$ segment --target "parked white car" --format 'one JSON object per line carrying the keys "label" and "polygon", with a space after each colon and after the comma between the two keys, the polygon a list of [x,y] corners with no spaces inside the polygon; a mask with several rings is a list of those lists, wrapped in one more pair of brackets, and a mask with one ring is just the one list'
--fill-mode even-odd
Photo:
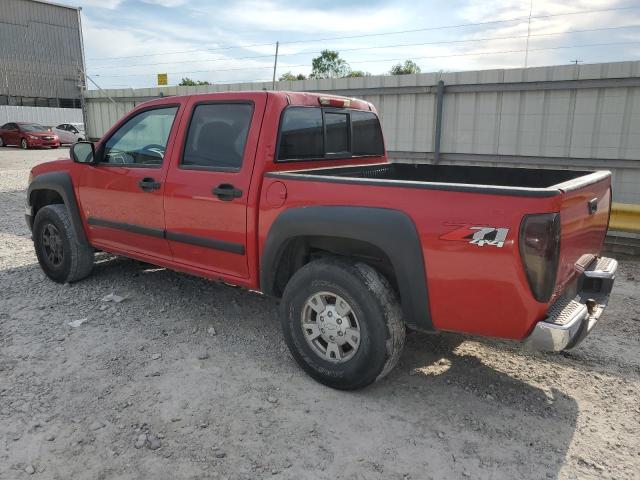
{"label": "parked white car", "polygon": [[85,139],[84,124],[80,123],[64,123],[66,124],[61,124],[53,128],[52,131],[58,135],[62,144],[71,144]]}

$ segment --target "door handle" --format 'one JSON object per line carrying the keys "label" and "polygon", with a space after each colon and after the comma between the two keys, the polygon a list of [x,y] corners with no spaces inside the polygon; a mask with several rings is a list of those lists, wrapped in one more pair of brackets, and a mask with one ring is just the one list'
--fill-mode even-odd
{"label": "door handle", "polygon": [[236,188],[231,184],[221,184],[217,187],[213,188],[212,193],[217,196],[221,200],[226,201],[230,201],[236,198],[240,198],[242,195],[242,190]]}
{"label": "door handle", "polygon": [[138,182],[139,187],[144,191],[146,192],[150,192],[154,190],[159,189],[161,185],[160,182],[156,182],[153,178],[149,177],[144,178]]}

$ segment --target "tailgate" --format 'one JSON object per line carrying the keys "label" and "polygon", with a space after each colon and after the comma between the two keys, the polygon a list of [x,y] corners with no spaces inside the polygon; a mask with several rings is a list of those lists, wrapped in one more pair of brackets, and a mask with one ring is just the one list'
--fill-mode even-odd
{"label": "tailgate", "polygon": [[563,292],[570,282],[587,267],[595,255],[599,254],[603,245],[608,225],[611,201],[610,172],[600,172],[556,186],[563,191],[560,212],[561,231],[560,254],[554,299]]}

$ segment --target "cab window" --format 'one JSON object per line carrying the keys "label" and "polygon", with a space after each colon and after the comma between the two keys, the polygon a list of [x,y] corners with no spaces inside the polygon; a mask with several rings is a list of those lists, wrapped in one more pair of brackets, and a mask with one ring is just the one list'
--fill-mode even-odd
{"label": "cab window", "polygon": [[188,168],[238,171],[241,167],[244,151],[253,113],[253,105],[248,103],[214,103],[197,105],[195,108],[189,125],[181,167]]}
{"label": "cab window", "polygon": [[172,106],[143,111],[131,118],[114,133],[105,143],[103,156],[101,162],[107,164],[131,166],[158,166],[162,164],[168,139],[178,108],[177,106]]}
{"label": "cab window", "polygon": [[284,112],[281,123],[277,156],[278,161],[347,158],[366,156],[379,156],[384,155],[384,147],[382,134],[378,117],[372,112],[349,109],[335,109],[312,107],[289,107]]}

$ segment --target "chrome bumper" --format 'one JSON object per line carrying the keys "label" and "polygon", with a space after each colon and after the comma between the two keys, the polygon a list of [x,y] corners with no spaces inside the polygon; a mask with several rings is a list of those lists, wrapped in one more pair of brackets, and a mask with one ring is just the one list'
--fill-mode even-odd
{"label": "chrome bumper", "polygon": [[607,305],[612,288],[618,266],[618,262],[614,259],[601,257],[594,260],[577,281],[577,294],[566,294],[555,302],[548,310],[547,318],[537,323],[529,337],[525,341],[525,347],[535,350],[550,351],[558,351],[570,349],[578,345],[593,329]]}

